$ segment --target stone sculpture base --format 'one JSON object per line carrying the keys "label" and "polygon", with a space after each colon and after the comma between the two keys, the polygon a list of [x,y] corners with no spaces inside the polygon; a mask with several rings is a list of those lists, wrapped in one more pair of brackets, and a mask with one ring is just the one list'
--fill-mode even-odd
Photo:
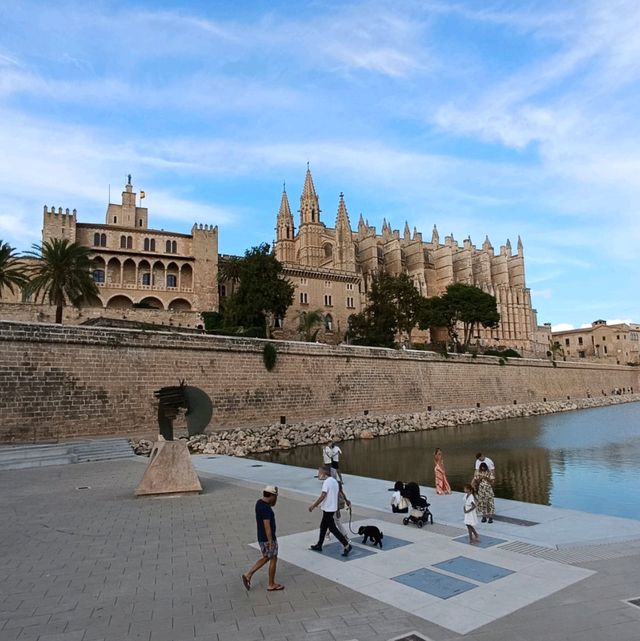
{"label": "stone sculpture base", "polygon": [[170,441],[160,440],[155,443],[151,452],[149,464],[141,481],[135,492],[136,496],[202,493],[202,486],[193,466],[187,446],[184,441]]}

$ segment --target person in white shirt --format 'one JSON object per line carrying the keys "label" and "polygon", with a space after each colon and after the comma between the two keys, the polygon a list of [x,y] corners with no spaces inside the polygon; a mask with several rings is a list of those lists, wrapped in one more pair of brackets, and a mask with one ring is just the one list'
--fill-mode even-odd
{"label": "person in white shirt", "polygon": [[323,514],[320,526],[318,543],[310,546],[311,550],[322,552],[322,545],[328,529],[332,534],[343,545],[344,549],[342,555],[347,556],[351,552],[352,547],[347,539],[340,531],[337,527],[333,516],[338,509],[338,499],[340,490],[339,485],[335,478],[329,475],[324,467],[318,469],[318,478],[323,481],[321,493],[319,497],[307,508],[311,513],[316,507],[320,506]]}
{"label": "person in white shirt", "polygon": [[493,461],[489,457],[485,456],[481,451],[476,454],[475,468],[474,479],[477,474],[479,470],[481,463],[485,463],[489,470],[492,480],[495,480],[495,465]]}
{"label": "person in white shirt", "polygon": [[338,478],[341,483],[343,481],[342,476],[339,470],[339,458],[342,453],[342,451],[335,442],[331,442],[323,447],[323,462],[325,466],[330,468],[329,471],[330,475]]}

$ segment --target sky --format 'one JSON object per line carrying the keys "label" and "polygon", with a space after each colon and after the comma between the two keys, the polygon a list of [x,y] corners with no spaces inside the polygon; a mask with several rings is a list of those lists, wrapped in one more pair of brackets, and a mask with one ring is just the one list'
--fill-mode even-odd
{"label": "sky", "polygon": [[0,238],[22,252],[41,240],[43,205],[77,209],[79,222],[104,222],[109,193],[116,203],[130,173],[136,191],[145,190],[150,227],[189,233],[194,222],[219,225],[219,252],[236,255],[262,242],[271,242],[284,182],[293,210],[297,210],[308,161],[312,171],[325,225],[334,227],[340,191],[344,194],[353,229],[361,215],[380,232],[384,218],[401,231],[406,221],[430,240],[432,227],[461,241],[469,236],[478,248],[487,234],[495,248],[523,239],[527,282],[540,323],[576,328],[598,319],[640,321],[640,36],[640,3],[635,0],[518,0],[321,1],[144,1],[22,2],[0,4]]}

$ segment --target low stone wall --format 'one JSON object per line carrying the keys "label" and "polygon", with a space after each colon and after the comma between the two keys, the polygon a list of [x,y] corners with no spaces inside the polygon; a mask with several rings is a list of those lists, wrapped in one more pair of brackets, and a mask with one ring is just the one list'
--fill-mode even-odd
{"label": "low stone wall", "polygon": [[[188,447],[192,453],[218,454],[236,456],[246,456],[250,454],[309,445],[325,444],[330,441],[342,441],[360,438],[371,438],[405,432],[410,432],[462,425],[599,407],[631,402],[640,402],[640,394],[623,394],[612,396],[565,401],[542,402],[484,408],[439,410],[424,413],[340,419],[330,419],[325,421],[305,422],[288,425],[274,424],[262,427],[225,431],[199,435],[188,439]],[[138,448],[138,441],[132,441],[132,446],[139,449],[138,453],[148,453],[144,447]]]}

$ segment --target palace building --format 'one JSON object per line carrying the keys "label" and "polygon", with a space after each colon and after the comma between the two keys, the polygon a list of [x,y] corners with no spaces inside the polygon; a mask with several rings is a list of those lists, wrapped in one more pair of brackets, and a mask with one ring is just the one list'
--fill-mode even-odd
{"label": "palace building", "polygon": [[194,224],[190,235],[148,228],[148,208],[137,206],[130,175],[123,191],[121,204],[108,203],[104,224],[78,223],[74,211],[44,207],[43,222],[43,240],[67,238],[91,249],[91,258],[94,268],[94,276],[99,292],[99,300],[86,302],[88,307],[101,307],[107,310],[153,309],[177,312],[204,311],[218,309],[218,228],[211,225]]}
{"label": "palace building", "polygon": [[402,235],[385,220],[380,234],[360,215],[357,230],[352,231],[344,195],[340,193],[334,228],[327,227],[321,220],[321,211],[311,172],[308,168],[300,200],[299,222],[296,227],[286,191],[282,195],[276,224],[275,255],[284,265],[284,273],[296,287],[294,302],[282,323],[282,334],[290,335],[296,332],[298,316],[301,312],[320,309],[326,317],[323,339],[329,342],[340,342],[347,328],[349,316],[362,310],[367,302],[367,293],[372,277],[381,271],[394,275],[407,274],[421,295],[428,297],[442,294],[450,283],[461,282],[476,286],[496,297],[501,319],[498,329],[479,329],[477,341],[485,346],[514,348],[524,354],[543,353],[549,347],[545,338],[539,346],[541,332],[537,325],[536,313],[531,304],[530,290],[526,287],[523,245],[519,238],[515,253],[509,240],[496,252],[487,237],[479,249],[467,237],[461,245],[451,236],[446,236],[443,243],[435,226],[429,241],[423,240],[422,234],[405,223]]}

